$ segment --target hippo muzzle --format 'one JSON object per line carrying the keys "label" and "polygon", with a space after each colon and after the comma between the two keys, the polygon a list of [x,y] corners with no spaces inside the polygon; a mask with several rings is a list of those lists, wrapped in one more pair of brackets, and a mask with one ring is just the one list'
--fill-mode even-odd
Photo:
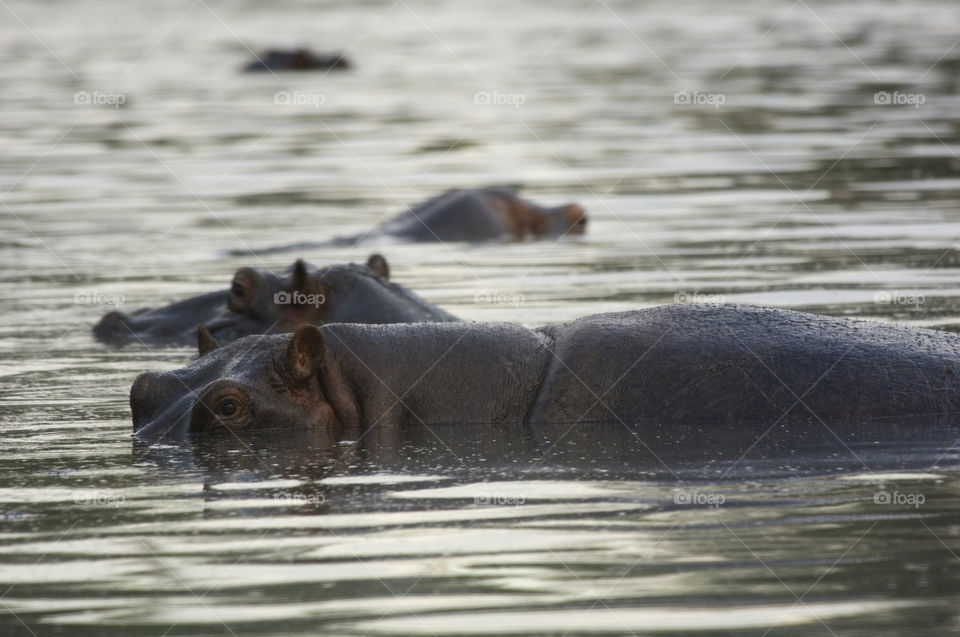
{"label": "hippo muzzle", "polygon": [[191,405],[194,401],[194,393],[190,391],[179,377],[171,373],[157,372],[147,372],[139,375],[134,381],[130,394],[130,402],[134,432],[137,438],[149,442],[181,439],[189,432],[190,424]]}

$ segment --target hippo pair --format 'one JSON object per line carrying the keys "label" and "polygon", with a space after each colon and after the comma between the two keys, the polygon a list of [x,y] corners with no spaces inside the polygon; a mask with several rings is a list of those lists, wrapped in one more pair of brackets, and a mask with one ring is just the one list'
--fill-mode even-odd
{"label": "hippo pair", "polygon": [[[94,327],[94,335],[101,341],[117,345],[133,342],[182,345],[194,341],[197,325],[203,322],[213,336],[225,342],[249,334],[292,331],[300,323],[350,322],[379,323],[457,320],[452,316],[420,298],[407,289],[388,282],[389,268],[383,256],[373,255],[366,265],[333,265],[312,271],[300,260],[281,276],[248,267],[237,270],[228,293],[212,292],[153,310],[141,310],[129,315],[118,312],[109,313]],[[511,188],[491,188],[448,191],[414,207],[382,225],[377,233],[413,241],[479,241],[509,237],[516,239],[584,233],[587,213],[576,203],[547,208],[521,198]],[[258,251],[262,254],[315,247],[323,244],[303,243]],[[338,238],[334,243],[355,243],[364,236]]]}
{"label": "hippo pair", "polygon": [[531,329],[509,324],[456,323],[300,325],[293,335],[248,336],[222,346],[211,341],[199,359],[178,371],[141,374],[133,384],[130,399],[135,433],[143,440],[173,439],[195,432],[236,432],[250,429],[319,428],[333,435],[357,437],[374,428],[441,424],[518,423],[530,428],[600,422],[621,423],[641,435],[684,423],[698,423],[703,445],[749,422],[766,429],[810,422],[833,426],[921,415],[932,419],[955,418],[960,409],[960,337],[946,333],[780,310],[750,307],[671,305],[636,311],[593,315],[573,322]]}
{"label": "hippo pair", "polygon": [[228,290],[206,293],[156,309],[143,309],[130,314],[110,312],[93,329],[95,337],[108,344],[121,345],[133,342],[154,345],[186,345],[196,342],[198,323],[207,326],[201,333],[226,342],[251,334],[290,332],[302,323],[318,324],[330,322],[385,323],[429,321],[452,321],[456,318],[421,298],[406,288],[389,281],[389,265],[382,255],[372,254],[365,264],[336,264],[317,269],[299,259],[280,276],[260,269],[246,267],[236,270]]}
{"label": "hippo pair", "polygon": [[[506,187],[490,187],[478,189],[457,189],[448,191],[427,200],[385,222],[374,231],[351,236],[339,237],[326,242],[309,242],[286,245],[254,251],[255,255],[315,248],[327,245],[353,245],[364,239],[379,237],[389,237],[412,242],[470,242],[556,238],[568,235],[583,235],[587,222],[587,213],[580,205],[572,203],[551,207],[544,206],[519,197],[514,189]],[[247,250],[230,252],[236,255],[250,254]]]}

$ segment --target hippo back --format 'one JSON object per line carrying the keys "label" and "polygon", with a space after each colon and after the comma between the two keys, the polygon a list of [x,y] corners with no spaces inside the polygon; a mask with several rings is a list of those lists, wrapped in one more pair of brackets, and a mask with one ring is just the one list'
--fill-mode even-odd
{"label": "hippo back", "polygon": [[542,328],[554,341],[555,360],[548,372],[531,414],[531,422],[620,422],[632,426],[642,422],[675,423],[762,423],[767,426],[790,421],[860,421],[913,416],[937,417],[960,412],[960,337],[951,334],[780,310],[749,307],[672,305],[634,312],[594,315],[569,324]]}
{"label": "hippo back", "polygon": [[507,196],[516,197],[509,189],[498,188],[468,190],[450,190],[417,205],[387,222],[381,228],[385,234],[410,240],[423,241],[478,241],[498,239],[507,234],[507,228],[496,209],[497,199]]}

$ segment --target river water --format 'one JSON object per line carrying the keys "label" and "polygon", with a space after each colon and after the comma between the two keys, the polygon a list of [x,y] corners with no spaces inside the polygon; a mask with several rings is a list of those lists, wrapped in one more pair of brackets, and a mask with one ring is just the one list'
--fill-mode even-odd
{"label": "river water", "polygon": [[[316,264],[362,260],[374,249],[387,255],[395,279],[462,318],[540,324],[605,311],[691,301],[762,304],[946,329],[960,327],[960,189],[959,6],[948,2],[571,1],[458,3],[440,0],[269,3],[211,0],[135,3],[7,1],[0,6],[0,246],[0,632],[4,635],[744,635],[939,635],[960,632],[960,476],[955,431],[911,423],[847,438],[825,430],[776,432],[739,446],[710,430],[670,431],[640,442],[617,427],[578,431],[539,446],[512,430],[411,431],[383,448],[360,448],[305,436],[142,449],[131,440],[127,388],[137,372],[182,366],[194,353],[185,349],[108,348],[91,340],[91,324],[117,305],[126,311],[225,286],[235,268],[246,265],[281,269],[299,255]],[[502,245],[408,245],[377,242],[260,258],[225,256],[231,251],[359,232],[445,188],[508,184],[545,203],[580,201],[592,216],[584,239]],[[348,52],[355,66],[350,72],[250,76],[237,72],[256,48],[297,44]],[[792,439],[818,443],[799,453]]]}

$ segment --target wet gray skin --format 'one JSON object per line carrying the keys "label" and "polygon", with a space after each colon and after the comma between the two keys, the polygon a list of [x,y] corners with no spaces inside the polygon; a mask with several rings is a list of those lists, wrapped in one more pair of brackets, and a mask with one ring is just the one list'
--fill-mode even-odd
{"label": "wet gray skin", "polygon": [[298,260],[280,276],[260,269],[242,268],[235,273],[229,289],[200,295],[159,308],[139,310],[130,314],[110,312],[93,329],[96,339],[115,345],[134,343],[149,345],[191,345],[197,342],[197,325],[203,323],[213,337],[223,343],[254,334],[290,332],[302,323],[322,324],[328,322],[385,323],[427,321],[453,321],[457,319],[403,287],[389,281],[389,266],[381,255],[373,254],[365,264],[338,264],[316,269]]}
{"label": "wet gray skin", "polygon": [[571,203],[553,207],[545,207],[519,197],[513,189],[505,187],[491,187],[479,189],[450,190],[419,204],[384,223],[375,231],[353,236],[336,238],[326,242],[308,242],[273,247],[255,251],[255,255],[313,248],[327,245],[354,244],[364,239],[385,236],[416,242],[472,242],[556,238],[567,235],[582,235],[586,229],[587,213],[580,205]]}
{"label": "wet gray skin", "polygon": [[618,422],[642,431],[645,426],[699,423],[709,437],[711,428],[761,424],[761,429],[809,422],[845,426],[922,416],[932,422],[960,412],[960,337],[946,333],[755,307],[671,305],[631,312],[592,315],[571,323],[532,329],[510,324],[448,323],[377,325],[341,324],[299,327],[293,335],[250,337],[213,349],[185,368],[169,372],[140,374],[131,388],[133,426],[141,440],[176,439],[188,433],[317,427],[350,438],[404,424],[522,423],[533,427]]}

